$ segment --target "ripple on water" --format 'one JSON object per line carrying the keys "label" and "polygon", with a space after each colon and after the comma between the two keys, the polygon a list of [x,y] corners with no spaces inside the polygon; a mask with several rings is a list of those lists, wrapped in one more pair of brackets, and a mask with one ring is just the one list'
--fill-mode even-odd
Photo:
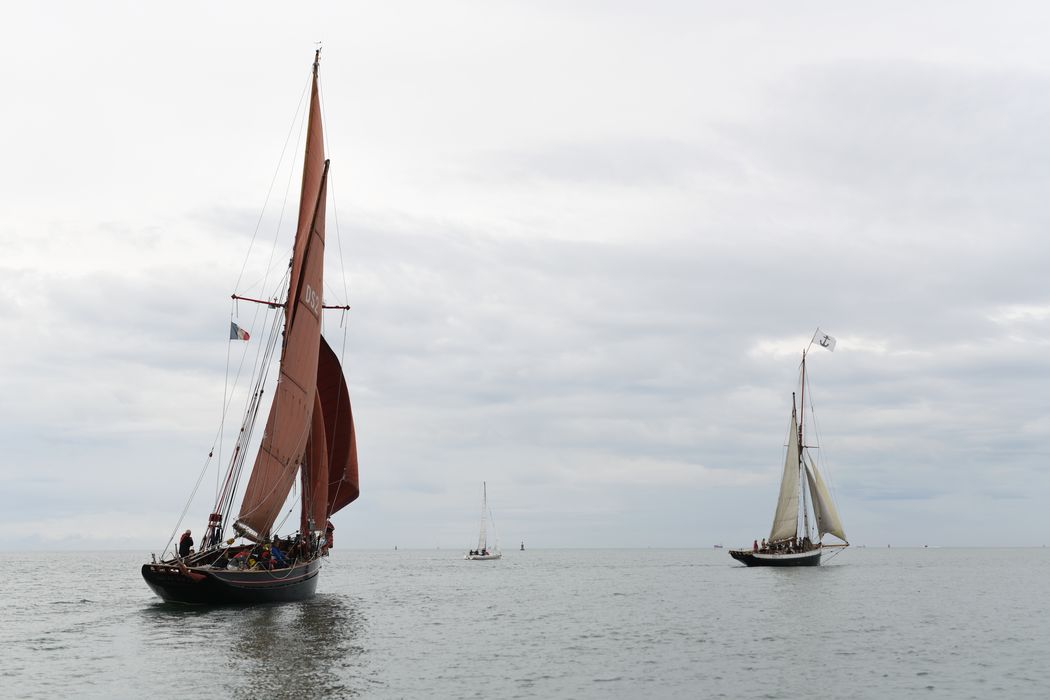
{"label": "ripple on water", "polygon": [[[0,636],[0,677],[31,698],[118,695],[121,689],[141,687],[142,678],[169,678],[180,669],[208,669],[217,680],[212,689],[225,697],[645,697],[803,697],[818,683],[854,700],[890,697],[1037,697],[1050,683],[1050,671],[1042,660],[1050,643],[1048,600],[1040,592],[1050,573],[1050,553],[1019,550],[849,550],[825,570],[753,570],[734,566],[723,553],[698,550],[530,550],[481,569],[450,552],[338,552],[324,571],[317,599],[303,603],[236,609],[187,608],[159,603],[140,580],[138,557],[123,553],[97,553],[87,561],[70,554],[16,555],[14,561],[47,574],[48,586],[34,582],[14,592]],[[807,664],[802,659],[841,660],[833,663]]]}

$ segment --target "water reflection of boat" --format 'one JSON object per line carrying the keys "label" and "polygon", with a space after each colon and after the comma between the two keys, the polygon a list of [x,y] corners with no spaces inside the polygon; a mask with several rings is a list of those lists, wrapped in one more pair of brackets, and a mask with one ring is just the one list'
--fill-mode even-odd
{"label": "water reflection of boat", "polygon": [[358,641],[363,625],[360,612],[342,596],[319,595],[309,600],[283,606],[260,606],[241,611],[239,624],[242,631],[237,643],[231,645],[232,651],[247,666],[236,680],[226,676],[226,688],[234,690],[231,695],[239,697],[268,698],[349,697],[360,693],[347,685],[352,679],[339,676],[337,670],[354,666],[352,659],[364,652]]}
{"label": "water reflection of boat", "polygon": [[352,596],[320,594],[308,600],[279,605],[237,606],[174,606],[159,602],[144,607],[140,614],[147,638],[166,646],[176,642],[184,667],[212,669],[208,685],[198,688],[207,695],[235,698],[341,698],[366,695],[368,688],[360,670],[365,664],[365,649],[362,644],[367,621]]}

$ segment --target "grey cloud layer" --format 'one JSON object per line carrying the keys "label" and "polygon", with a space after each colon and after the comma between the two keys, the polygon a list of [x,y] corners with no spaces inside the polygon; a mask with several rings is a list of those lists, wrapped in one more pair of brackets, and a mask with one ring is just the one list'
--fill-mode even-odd
{"label": "grey cloud layer", "polygon": [[[389,92],[337,61],[325,64],[329,113],[354,116],[330,121],[342,253],[349,276],[348,374],[360,433],[363,497],[338,525],[355,546],[458,546],[472,531],[478,480],[487,479],[502,534],[548,545],[701,545],[749,541],[768,528],[799,352],[817,325],[839,337],[839,350],[813,356],[813,380],[822,437],[847,530],[858,542],[1035,543],[1050,483],[1045,473],[1050,296],[1044,280],[1050,258],[1045,223],[1047,76],[1039,68],[928,60],[919,44],[864,58],[839,58],[826,37],[795,61],[765,53],[764,36],[806,43],[805,18],[718,16],[742,43],[714,67],[701,60],[722,45],[679,35],[708,15],[669,4],[632,32],[629,9],[580,11],[562,20],[593,24],[593,46],[562,82],[544,65],[506,64],[507,81],[539,71],[549,82],[528,95],[573,96],[546,111],[521,98],[512,109],[485,104],[470,81],[470,61],[449,48],[461,78],[434,52],[434,68],[402,58],[388,65]],[[57,208],[35,221],[20,207],[0,223],[0,320],[12,333],[4,387],[20,400],[0,407],[0,439],[13,447],[0,467],[2,525],[35,543],[161,541],[210,445],[222,398],[229,293],[256,222],[255,201],[222,183],[262,158],[250,153],[235,160],[236,131],[204,141],[209,156],[173,182],[192,203],[157,214],[109,205],[109,216]],[[262,279],[277,214],[268,212],[241,292]],[[567,61],[580,46],[557,34],[543,62]],[[342,299],[343,289],[336,263],[328,269],[327,298]],[[266,287],[272,290],[287,258],[286,246],[274,256]],[[826,18],[837,34],[849,33],[848,14]],[[325,330],[341,346],[339,318],[329,315]],[[485,112],[454,128],[475,99]],[[602,60],[632,73],[619,85]],[[516,85],[487,81],[497,95],[514,94]],[[254,106],[244,128],[270,119]],[[259,338],[247,306],[237,316]],[[637,37],[639,48],[602,42]],[[889,20],[871,31],[895,36]],[[204,124],[196,106],[187,130]],[[113,534],[112,519],[136,534]],[[353,111],[340,102],[365,95]],[[575,80],[596,78],[577,94]]]}

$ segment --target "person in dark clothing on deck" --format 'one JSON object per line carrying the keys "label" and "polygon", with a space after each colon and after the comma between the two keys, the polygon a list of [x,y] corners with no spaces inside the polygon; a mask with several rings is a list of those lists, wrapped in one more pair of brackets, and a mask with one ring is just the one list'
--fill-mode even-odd
{"label": "person in dark clothing on deck", "polygon": [[179,542],[179,557],[187,557],[192,551],[194,543],[193,539],[191,535],[191,530],[187,529],[183,534]]}
{"label": "person in dark clothing on deck", "polygon": [[284,554],[278,547],[275,540],[275,543],[270,546],[270,554],[275,568],[285,568],[289,565]]}

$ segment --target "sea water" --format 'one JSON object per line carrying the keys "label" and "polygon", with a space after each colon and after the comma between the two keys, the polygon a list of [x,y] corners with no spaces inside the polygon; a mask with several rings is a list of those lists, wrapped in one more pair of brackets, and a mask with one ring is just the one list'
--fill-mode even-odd
{"label": "sea water", "polygon": [[509,550],[501,561],[465,561],[459,551],[333,551],[313,600],[301,603],[207,609],[164,604],[150,592],[138,573],[146,553],[5,553],[0,631],[0,698],[108,697],[376,698],[805,698],[1050,698],[1050,549],[849,549],[818,568],[745,568],[732,561],[725,550]]}

